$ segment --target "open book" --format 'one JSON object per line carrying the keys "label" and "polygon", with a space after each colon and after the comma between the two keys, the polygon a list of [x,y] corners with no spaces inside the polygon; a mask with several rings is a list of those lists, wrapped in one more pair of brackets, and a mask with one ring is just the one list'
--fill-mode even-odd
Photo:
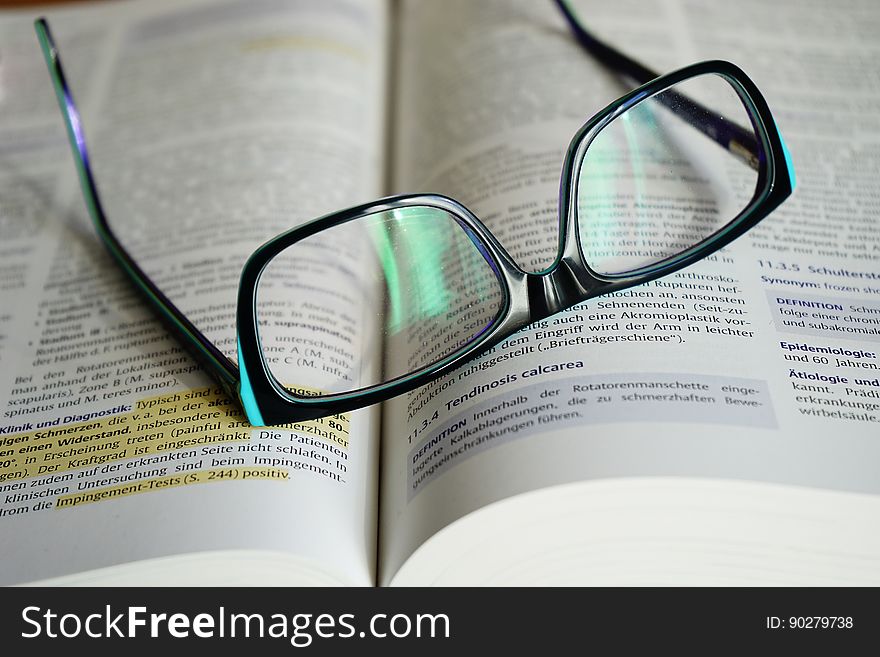
{"label": "open book", "polygon": [[[848,13],[816,5],[806,14],[795,1],[614,3],[585,1],[574,5],[596,34],[660,72],[711,57],[739,63],[763,89],[789,141],[801,184],[793,198],[729,248],[668,278],[586,302],[520,332],[453,374],[383,404],[332,418],[275,428],[251,428],[222,392],[172,339],[106,252],[87,220],[53,94],[31,25],[35,12],[6,12],[0,22],[0,295],[0,583],[149,584],[880,584],[880,211],[876,173],[880,151],[875,62],[877,7],[855,2]],[[629,89],[622,80],[578,48],[551,2],[334,0],[330,2],[126,2],[48,11],[81,110],[107,215],[145,271],[233,359],[237,278],[248,255],[268,238],[309,219],[391,193],[436,192],[456,198],[480,217],[524,268],[540,271],[556,255],[558,179],[565,147],[584,120]],[[326,313],[321,296],[333,293],[334,279],[290,280],[290,290],[308,300],[294,319],[300,336],[286,355],[321,373],[334,369],[338,339],[351,322]],[[350,299],[352,317],[375,311],[367,297]],[[377,359],[407,357],[376,343]]]}

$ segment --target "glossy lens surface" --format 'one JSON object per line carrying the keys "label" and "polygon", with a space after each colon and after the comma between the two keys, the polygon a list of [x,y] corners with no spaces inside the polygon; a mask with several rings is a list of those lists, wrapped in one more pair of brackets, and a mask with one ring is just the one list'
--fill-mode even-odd
{"label": "glossy lens surface", "polygon": [[292,245],[271,260],[262,273],[257,291],[257,314],[260,342],[266,363],[278,382],[295,394],[302,396],[339,394],[362,390],[419,372],[468,348],[494,324],[503,306],[504,294],[497,268],[477,236],[460,219],[445,210],[427,206],[409,206],[369,214],[323,230]]}
{"label": "glossy lens surface", "polygon": [[577,214],[581,248],[588,265],[599,275],[626,275],[672,261],[679,255],[719,234],[748,207],[755,194],[764,157],[760,139],[755,134],[749,111],[731,83],[719,75],[708,74],[686,80],[627,109],[599,131],[587,148],[577,179]]}

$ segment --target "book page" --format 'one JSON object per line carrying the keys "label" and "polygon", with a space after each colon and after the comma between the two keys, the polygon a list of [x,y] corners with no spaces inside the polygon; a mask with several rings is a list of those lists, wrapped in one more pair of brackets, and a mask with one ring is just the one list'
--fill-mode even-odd
{"label": "book page", "polygon": [[[388,582],[413,551],[436,532],[479,508],[472,527],[491,516],[492,503],[549,486],[609,478],[680,477],[761,482],[842,492],[828,508],[861,509],[846,516],[848,525],[863,527],[880,494],[880,382],[880,274],[875,175],[880,132],[875,112],[880,92],[868,52],[878,53],[871,29],[879,17],[871,2],[848,3],[847,11],[813,6],[805,13],[798,2],[724,4],[672,0],[653,3],[574,2],[589,30],[661,73],[706,58],[728,59],[740,65],[764,92],[790,147],[799,182],[795,195],[748,234],[714,256],[663,279],[586,302],[532,325],[453,374],[387,404],[383,450],[381,581]],[[551,265],[557,249],[559,176],[567,142],[592,114],[631,88],[579,48],[550,3],[490,2],[480,4],[411,2],[404,5],[397,161],[397,188],[455,196],[483,220],[524,270],[537,271]],[[855,552],[879,542],[860,530],[862,542],[848,545]],[[878,575],[876,555],[863,554],[865,571]],[[848,508],[847,495],[864,501]],[[529,525],[506,535],[529,533]]]}
{"label": "book page", "polygon": [[[32,13],[3,15],[2,90],[2,312],[0,316],[0,550],[4,554],[0,582],[17,583],[77,574],[81,581],[142,582],[169,575],[168,558],[212,550],[210,559],[189,559],[175,574],[188,584],[240,577],[240,583],[375,583],[377,411],[373,409],[284,427],[252,428],[237,407],[167,332],[105,250],[85,212],[62,122],[32,26]],[[362,0],[312,4],[267,1],[124,3],[48,13],[88,137],[96,179],[110,224],[145,272],[235,362],[235,303],[241,266],[258,245],[306,220],[382,195],[387,14],[385,3]],[[273,309],[260,323],[291,326],[286,342],[269,344],[278,360],[312,372],[307,383],[318,390],[329,386],[338,370],[378,368],[379,362],[356,363],[356,353],[375,351],[369,331],[350,328],[368,320],[370,293],[347,297],[346,316],[327,308],[326,293],[358,282],[357,262],[345,269],[324,262],[291,271],[292,279],[265,293]],[[94,570],[143,560],[155,564],[139,572]],[[341,258],[353,245],[341,244]]]}

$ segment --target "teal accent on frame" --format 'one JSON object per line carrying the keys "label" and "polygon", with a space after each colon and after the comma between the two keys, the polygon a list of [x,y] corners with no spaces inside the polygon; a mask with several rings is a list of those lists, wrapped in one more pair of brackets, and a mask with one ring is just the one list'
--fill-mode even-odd
{"label": "teal accent on frame", "polygon": [[239,365],[240,380],[238,386],[238,391],[240,400],[250,423],[254,426],[266,426],[254,395],[250,382],[248,373],[244,361],[240,339],[237,336],[238,367]]}
{"label": "teal accent on frame", "polygon": [[796,187],[796,175],[790,152],[782,135],[782,134],[777,125],[776,127],[782,148],[792,191],[794,191]]}

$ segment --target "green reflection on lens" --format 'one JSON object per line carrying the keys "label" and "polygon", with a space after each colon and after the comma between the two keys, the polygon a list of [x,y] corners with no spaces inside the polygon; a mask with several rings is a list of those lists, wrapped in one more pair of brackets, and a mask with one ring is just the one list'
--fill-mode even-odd
{"label": "green reflection on lens", "polygon": [[632,125],[633,117],[641,123],[656,130],[656,123],[647,102],[622,115],[625,137],[631,154],[630,159],[635,189],[636,210],[642,208],[645,195],[644,183],[645,175],[642,160],[640,141],[636,133],[636,128]]}
{"label": "green reflection on lens", "polygon": [[423,220],[408,225],[401,220],[400,224],[403,237],[403,252],[409,257],[418,307],[410,307],[413,320],[433,317],[445,313],[451,295],[446,286],[442,256],[448,250],[451,227],[444,217],[435,216],[432,211],[419,208],[407,208],[396,211],[402,219],[412,216],[420,216]]}
{"label": "green reflection on lens", "polygon": [[[371,225],[372,238],[382,267],[387,289],[388,306],[386,316],[386,332],[393,334],[418,321],[442,315],[447,312],[452,295],[446,286],[443,263],[443,256],[450,246],[452,227],[448,226],[449,219],[431,208],[417,207],[405,207],[392,210]],[[402,292],[401,270],[406,272],[406,295]]]}

